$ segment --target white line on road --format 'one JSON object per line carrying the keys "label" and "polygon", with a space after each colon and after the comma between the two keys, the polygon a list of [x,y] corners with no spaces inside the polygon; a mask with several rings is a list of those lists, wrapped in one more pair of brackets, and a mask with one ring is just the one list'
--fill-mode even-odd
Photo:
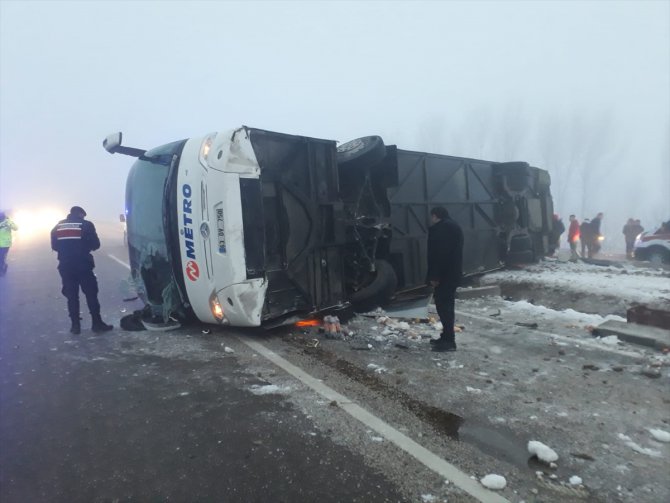
{"label": "white line on road", "polygon": [[[593,341],[571,337],[535,329],[529,329],[533,333],[543,335],[569,343],[587,347],[624,356],[636,358],[644,358],[644,354],[639,352],[629,351],[603,345]],[[478,320],[501,325],[509,325],[509,323],[504,321],[493,319],[489,317],[473,314],[460,310],[456,310],[456,314]]]}
{"label": "white line on road", "polygon": [[412,456],[424,465],[449,481],[483,503],[510,503],[507,499],[482,487],[476,480],[471,479],[468,475],[435,454],[414,441],[376,416],[297,367],[261,344],[248,338],[239,337],[241,341],[279,367],[299,380],[329,401],[335,400],[340,408]]}
{"label": "white line on road", "polygon": [[108,256],[112,259],[128,269],[130,269],[130,265],[122,260],[113,255],[108,253]]}

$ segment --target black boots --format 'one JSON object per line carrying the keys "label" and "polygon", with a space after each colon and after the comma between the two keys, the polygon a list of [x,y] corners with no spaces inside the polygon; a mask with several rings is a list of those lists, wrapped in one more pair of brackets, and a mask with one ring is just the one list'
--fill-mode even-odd
{"label": "black boots", "polygon": [[92,331],[98,333],[105,332],[113,329],[113,326],[108,324],[104,323],[100,315],[92,315]]}
{"label": "black boots", "polygon": [[78,318],[76,319],[72,319],[71,324],[70,333],[74,335],[79,335],[81,332],[80,320]]}
{"label": "black boots", "polygon": [[458,349],[455,342],[450,342],[438,340],[435,344],[432,344],[432,351],[439,352],[454,352]]}

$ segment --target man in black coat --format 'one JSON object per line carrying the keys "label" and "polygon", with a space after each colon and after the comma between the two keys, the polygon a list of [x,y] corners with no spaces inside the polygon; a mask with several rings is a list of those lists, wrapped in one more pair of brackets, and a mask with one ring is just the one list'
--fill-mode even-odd
{"label": "man in black coat", "polygon": [[434,289],[434,298],[437,311],[443,326],[443,330],[439,340],[434,341],[433,351],[455,351],[456,347],[454,330],[455,314],[455,298],[456,290],[460,283],[462,275],[463,233],[459,225],[449,217],[447,210],[442,207],[436,207],[431,210],[431,219],[433,223],[429,229],[427,252],[428,264],[427,281]]}
{"label": "man in black coat", "polygon": [[80,206],[73,206],[66,219],[60,221],[51,231],[51,248],[58,253],[58,270],[62,279],[62,293],[67,299],[68,310],[71,321],[71,334],[79,334],[81,330],[80,321],[79,288],[83,290],[92,319],[92,331],[97,332],[103,332],[113,329],[111,325],[105,324],[101,318],[98,297],[98,286],[97,279],[93,271],[95,266],[93,257],[90,252],[96,250],[101,246],[95,227],[92,222],[84,220],[86,213]]}

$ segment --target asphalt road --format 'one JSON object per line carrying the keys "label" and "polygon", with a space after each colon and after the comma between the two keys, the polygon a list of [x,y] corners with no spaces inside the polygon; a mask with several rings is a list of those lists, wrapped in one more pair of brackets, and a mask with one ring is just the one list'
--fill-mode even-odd
{"label": "asphalt road", "polygon": [[[204,334],[198,325],[168,332],[125,332],[118,328],[120,317],[140,307],[127,285],[128,269],[108,255],[127,258],[117,226],[109,226],[96,258],[103,318],[117,327],[105,335],[93,335],[82,297],[83,331],[77,338],[71,335],[55,259],[46,242],[20,243],[10,252],[10,267],[0,286],[0,502],[120,501],[369,502],[387,501],[468,503],[482,501],[654,503],[667,500],[667,462],[670,446],[650,438],[650,429],[668,430],[668,358],[650,349],[597,341],[570,315],[532,310],[496,297],[457,301],[457,320],[463,324],[458,353],[432,353],[427,338],[437,333],[431,325],[410,320],[403,329],[363,315],[348,321],[346,339],[329,340],[315,328],[290,328],[271,332],[216,329]],[[540,440],[560,454],[557,466],[539,465],[527,452],[528,440]],[[490,474],[504,475],[508,487],[496,493],[482,492],[481,477]],[[606,309],[613,300],[605,295],[598,299]],[[575,486],[568,480],[576,474],[585,482]]]}
{"label": "asphalt road", "polygon": [[[102,335],[93,335],[82,294],[82,335],[72,337],[55,260],[46,240],[18,243],[10,252],[8,273],[0,281],[0,502],[21,502],[166,501],[322,502],[337,501],[385,502],[406,500],[391,480],[366,464],[363,456],[335,443],[314,426],[310,417],[277,394],[257,395],[250,390],[264,380],[241,365],[235,356],[225,352],[221,339],[203,337],[198,330],[188,333],[122,332],[117,327],[123,312],[138,308],[137,303],[123,302],[129,291],[122,286],[128,270],[107,256],[109,252],[123,258],[127,256],[119,240],[103,241],[103,249],[95,253],[103,318],[115,325],[115,331]],[[197,344],[181,345],[182,340],[201,337]]]}

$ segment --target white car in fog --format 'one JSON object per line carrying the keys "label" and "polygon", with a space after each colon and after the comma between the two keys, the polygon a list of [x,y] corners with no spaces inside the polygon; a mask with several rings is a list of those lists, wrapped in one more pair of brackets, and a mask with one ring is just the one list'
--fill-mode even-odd
{"label": "white car in fog", "polygon": [[634,250],[634,256],[636,260],[648,261],[657,266],[664,264],[670,264],[670,230],[666,224],[653,233],[643,232],[637,237]]}

